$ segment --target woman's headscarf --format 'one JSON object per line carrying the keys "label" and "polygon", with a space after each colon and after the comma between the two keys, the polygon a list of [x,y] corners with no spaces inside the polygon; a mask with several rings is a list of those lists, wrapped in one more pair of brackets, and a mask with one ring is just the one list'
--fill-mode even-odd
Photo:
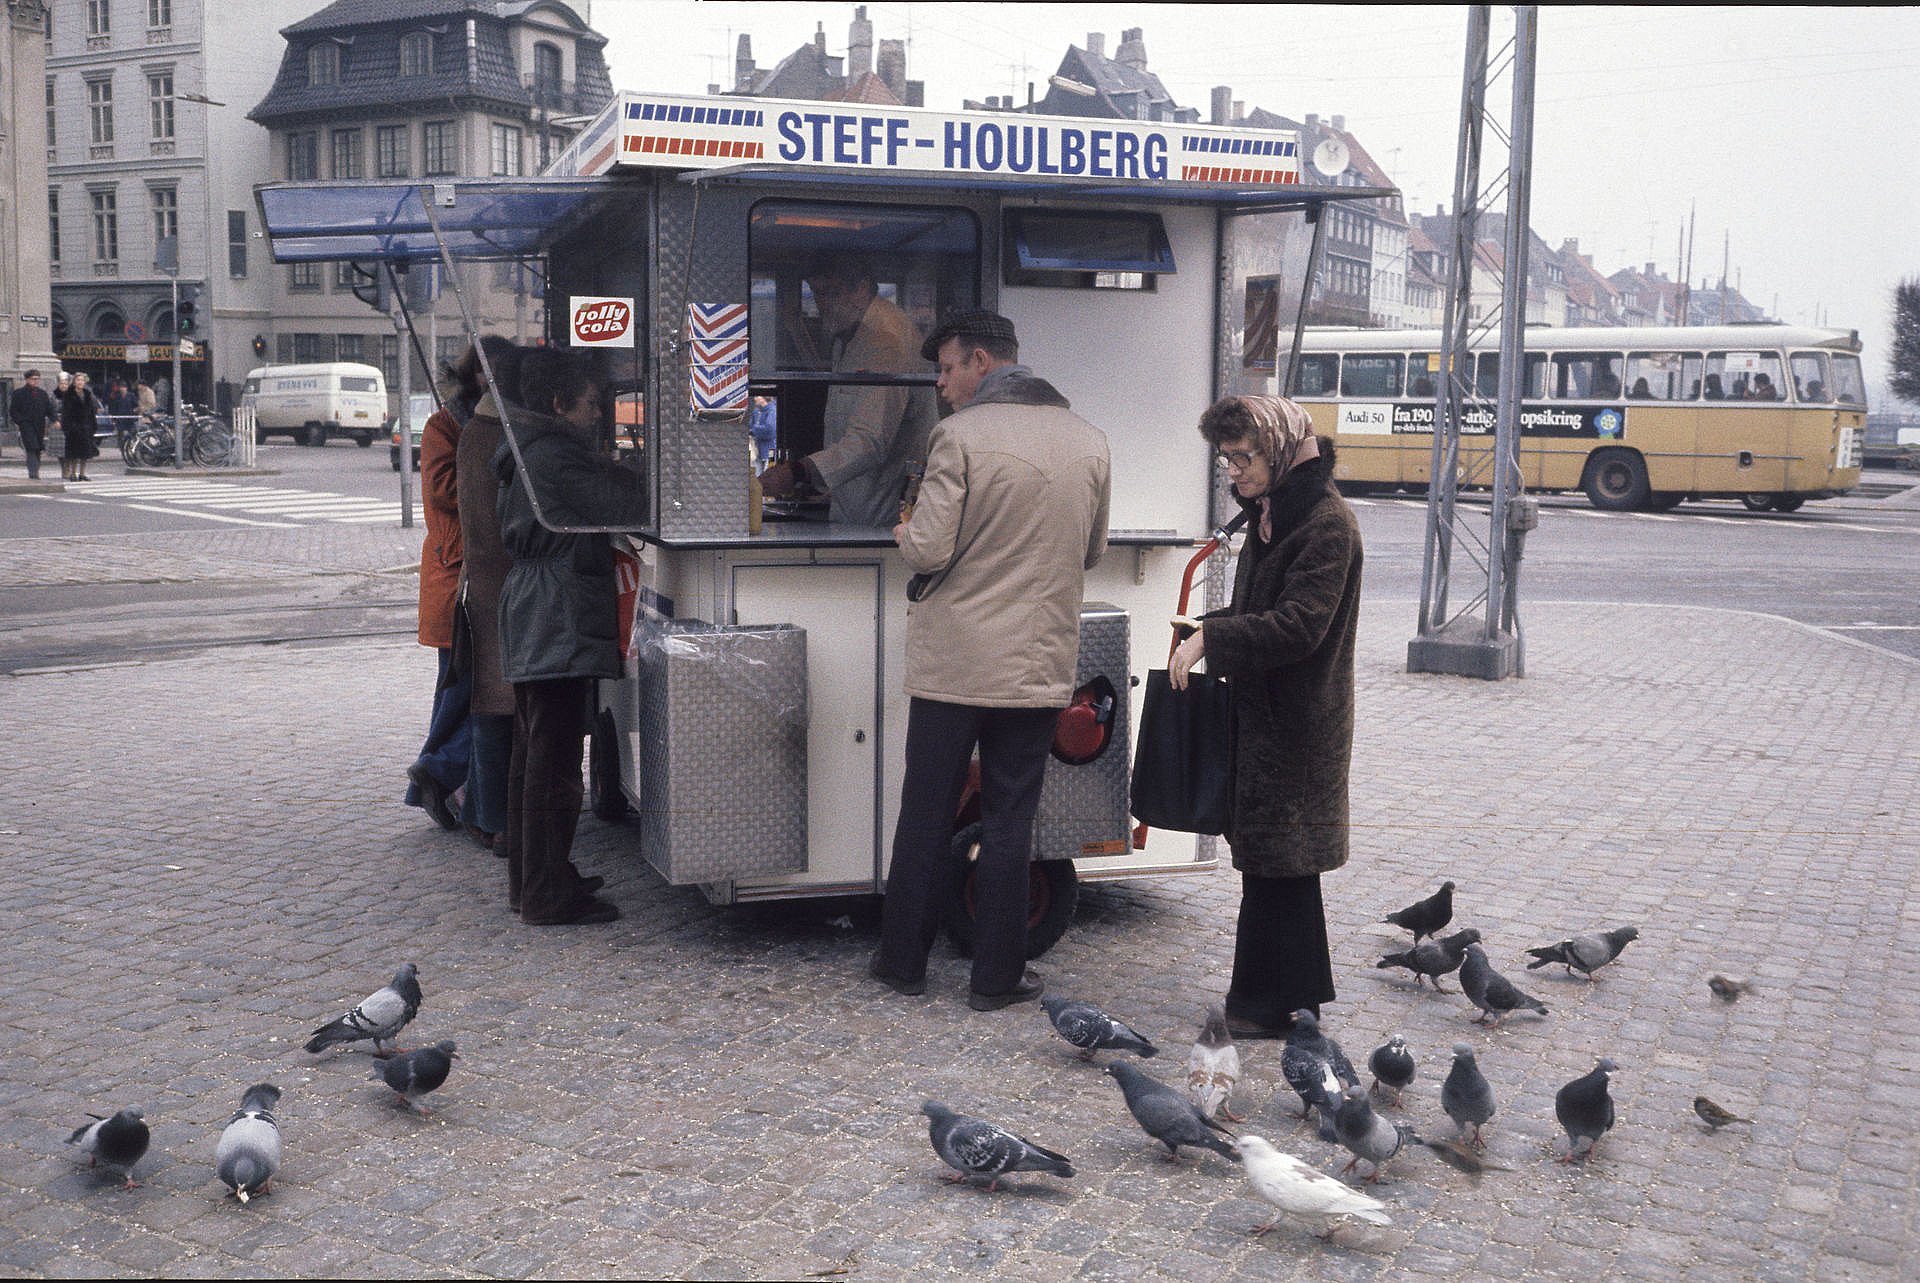
{"label": "woman's headscarf", "polygon": [[1263,541],[1271,541],[1271,497],[1286,476],[1297,466],[1318,456],[1319,450],[1309,413],[1295,401],[1280,396],[1247,395],[1224,397],[1209,408],[1200,421],[1200,432],[1217,448],[1227,441],[1250,437],[1269,465],[1271,477],[1268,493],[1260,498],[1260,530]]}

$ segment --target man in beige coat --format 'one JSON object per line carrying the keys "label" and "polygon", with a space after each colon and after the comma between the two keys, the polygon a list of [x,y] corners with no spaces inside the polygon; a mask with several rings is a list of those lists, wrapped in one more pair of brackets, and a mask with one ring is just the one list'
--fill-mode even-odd
{"label": "man in beige coat", "polygon": [[881,947],[869,967],[875,978],[904,994],[924,993],[926,962],[944,903],[958,896],[963,869],[950,856],[954,820],[975,747],[979,749],[983,831],[974,884],[976,926],[969,1006],[984,1012],[1038,997],[1044,984],[1026,965],[1030,837],[1055,721],[1072,697],[1085,573],[1105,551],[1111,466],[1106,436],[1071,412],[1063,395],[1019,363],[1014,326],[998,314],[974,310],[950,317],[927,338],[921,354],[939,364],[939,391],[956,412],[934,430],[920,496],[909,520],[893,529],[905,561],[929,586],[909,609],[905,690],[911,698],[902,797],[884,908]]}

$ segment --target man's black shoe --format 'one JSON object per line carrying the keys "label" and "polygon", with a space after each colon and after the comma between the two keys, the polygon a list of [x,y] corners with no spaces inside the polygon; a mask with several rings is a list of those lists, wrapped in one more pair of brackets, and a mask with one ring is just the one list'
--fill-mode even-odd
{"label": "man's black shoe", "polygon": [[926,992],[926,982],[924,977],[916,981],[911,981],[900,978],[884,970],[877,952],[870,958],[869,973],[872,978],[901,994],[907,996],[920,996]]}
{"label": "man's black shoe", "polygon": [[1044,990],[1044,982],[1038,973],[1029,968],[1025,971],[1021,980],[1012,990],[998,994],[984,994],[970,990],[968,1004],[971,1009],[981,1012],[994,1011],[1017,1003],[1036,1000]]}
{"label": "man's black shoe", "polygon": [[420,790],[423,807],[441,828],[448,831],[454,831],[460,827],[460,822],[448,806],[449,790],[439,783],[423,765],[416,763],[407,772],[409,780]]}
{"label": "man's black shoe", "polygon": [[573,902],[558,914],[531,916],[522,912],[522,922],[529,925],[577,925],[607,923],[618,919],[620,915],[618,907],[611,903],[588,895]]}

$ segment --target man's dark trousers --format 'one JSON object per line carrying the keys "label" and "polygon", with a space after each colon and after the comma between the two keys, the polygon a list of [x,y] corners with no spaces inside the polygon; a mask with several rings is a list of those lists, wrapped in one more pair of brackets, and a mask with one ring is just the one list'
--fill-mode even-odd
{"label": "man's dark trousers", "polygon": [[1025,972],[1032,828],[1059,709],[978,707],[914,697],[910,702],[902,796],[884,905],[880,962],[885,972],[904,980],[923,978],[928,954],[939,929],[942,908],[961,897],[965,870],[950,854],[956,813],[976,743],[981,759],[982,842],[974,873],[975,930],[971,988],[976,994],[1004,994],[1017,986]]}
{"label": "man's dark trousers", "polygon": [[583,800],[582,759],[595,679],[582,677],[514,684],[516,710],[508,788],[507,847],[510,898],[526,917],[549,918],[562,915],[581,896],[580,877],[570,858]]}

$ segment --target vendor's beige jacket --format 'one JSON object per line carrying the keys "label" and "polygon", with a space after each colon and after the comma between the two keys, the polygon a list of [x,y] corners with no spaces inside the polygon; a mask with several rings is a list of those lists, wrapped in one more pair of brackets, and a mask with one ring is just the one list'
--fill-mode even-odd
{"label": "vendor's beige jacket", "polygon": [[939,578],[931,592],[909,607],[905,691],[912,696],[966,705],[1000,707],[1065,707],[1074,686],[1085,575],[1106,549],[1111,464],[1106,436],[1069,410],[1066,401],[1042,379],[1020,378],[1004,382],[993,401],[976,401],[935,427],[918,504],[902,538],[902,553],[910,569]]}

